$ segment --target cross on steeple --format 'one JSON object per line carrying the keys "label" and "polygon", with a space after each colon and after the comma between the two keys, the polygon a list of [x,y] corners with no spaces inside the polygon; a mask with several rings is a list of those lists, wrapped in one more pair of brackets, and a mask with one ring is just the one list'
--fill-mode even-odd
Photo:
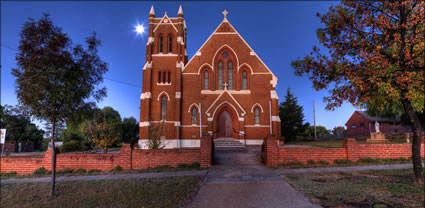
{"label": "cross on steeple", "polygon": [[227,87],[228,85],[226,81],[223,85],[224,86],[224,90],[227,90]]}
{"label": "cross on steeple", "polygon": [[228,12],[229,11],[225,10],[221,13],[224,15],[224,19],[227,19],[227,16]]}

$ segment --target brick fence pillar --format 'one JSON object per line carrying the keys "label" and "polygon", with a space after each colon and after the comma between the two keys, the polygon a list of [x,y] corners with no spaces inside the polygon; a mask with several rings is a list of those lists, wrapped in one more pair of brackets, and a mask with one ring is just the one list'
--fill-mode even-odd
{"label": "brick fence pillar", "polygon": [[116,162],[124,169],[132,169],[133,167],[133,151],[130,144],[124,143],[122,143],[122,146],[120,150],[120,154],[119,161]]}
{"label": "brick fence pillar", "polygon": [[201,167],[210,167],[211,165],[212,158],[212,153],[211,140],[212,140],[211,136],[205,135],[203,136],[202,137],[200,143],[200,150],[202,158],[201,164]]}
{"label": "brick fence pillar", "polygon": [[346,150],[347,158],[349,160],[356,161],[360,159],[359,146],[359,145],[355,139],[353,138],[346,138],[343,145]]}
{"label": "brick fence pillar", "polygon": [[277,140],[276,136],[272,135],[268,135],[265,139],[263,145],[264,143],[263,152],[264,150],[263,155],[265,161],[264,161],[267,167],[270,167],[277,166],[279,161],[279,148],[277,144]]}

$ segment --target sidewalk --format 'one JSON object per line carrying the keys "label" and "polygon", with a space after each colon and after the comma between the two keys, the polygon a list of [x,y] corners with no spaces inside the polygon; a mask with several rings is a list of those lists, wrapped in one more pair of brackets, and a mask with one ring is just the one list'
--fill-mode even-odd
{"label": "sidewalk", "polygon": [[[100,180],[123,179],[151,178],[173,177],[184,176],[205,176],[209,170],[201,170],[199,171],[186,171],[168,172],[146,173],[124,174],[97,175],[89,176],[69,176],[57,177],[56,180],[57,182],[64,181],[77,181]],[[39,178],[16,178],[1,180],[1,184],[22,183],[31,182],[29,183],[38,182],[50,182],[51,177],[43,177]]]}

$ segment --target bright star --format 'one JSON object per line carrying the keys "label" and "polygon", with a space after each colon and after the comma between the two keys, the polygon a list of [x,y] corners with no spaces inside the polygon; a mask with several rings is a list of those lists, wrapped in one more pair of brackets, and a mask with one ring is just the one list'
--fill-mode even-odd
{"label": "bright star", "polygon": [[143,25],[138,24],[135,28],[135,30],[137,34],[141,34],[144,33],[145,28],[144,27]]}

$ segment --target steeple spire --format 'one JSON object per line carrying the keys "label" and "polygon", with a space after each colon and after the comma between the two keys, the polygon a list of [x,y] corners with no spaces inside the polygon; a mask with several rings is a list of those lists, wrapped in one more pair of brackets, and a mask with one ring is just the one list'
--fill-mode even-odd
{"label": "steeple spire", "polygon": [[178,17],[183,17],[183,12],[182,5],[179,6],[178,15],[177,13]]}
{"label": "steeple spire", "polygon": [[155,17],[155,14],[154,7],[152,4],[152,6],[149,13],[149,17]]}

